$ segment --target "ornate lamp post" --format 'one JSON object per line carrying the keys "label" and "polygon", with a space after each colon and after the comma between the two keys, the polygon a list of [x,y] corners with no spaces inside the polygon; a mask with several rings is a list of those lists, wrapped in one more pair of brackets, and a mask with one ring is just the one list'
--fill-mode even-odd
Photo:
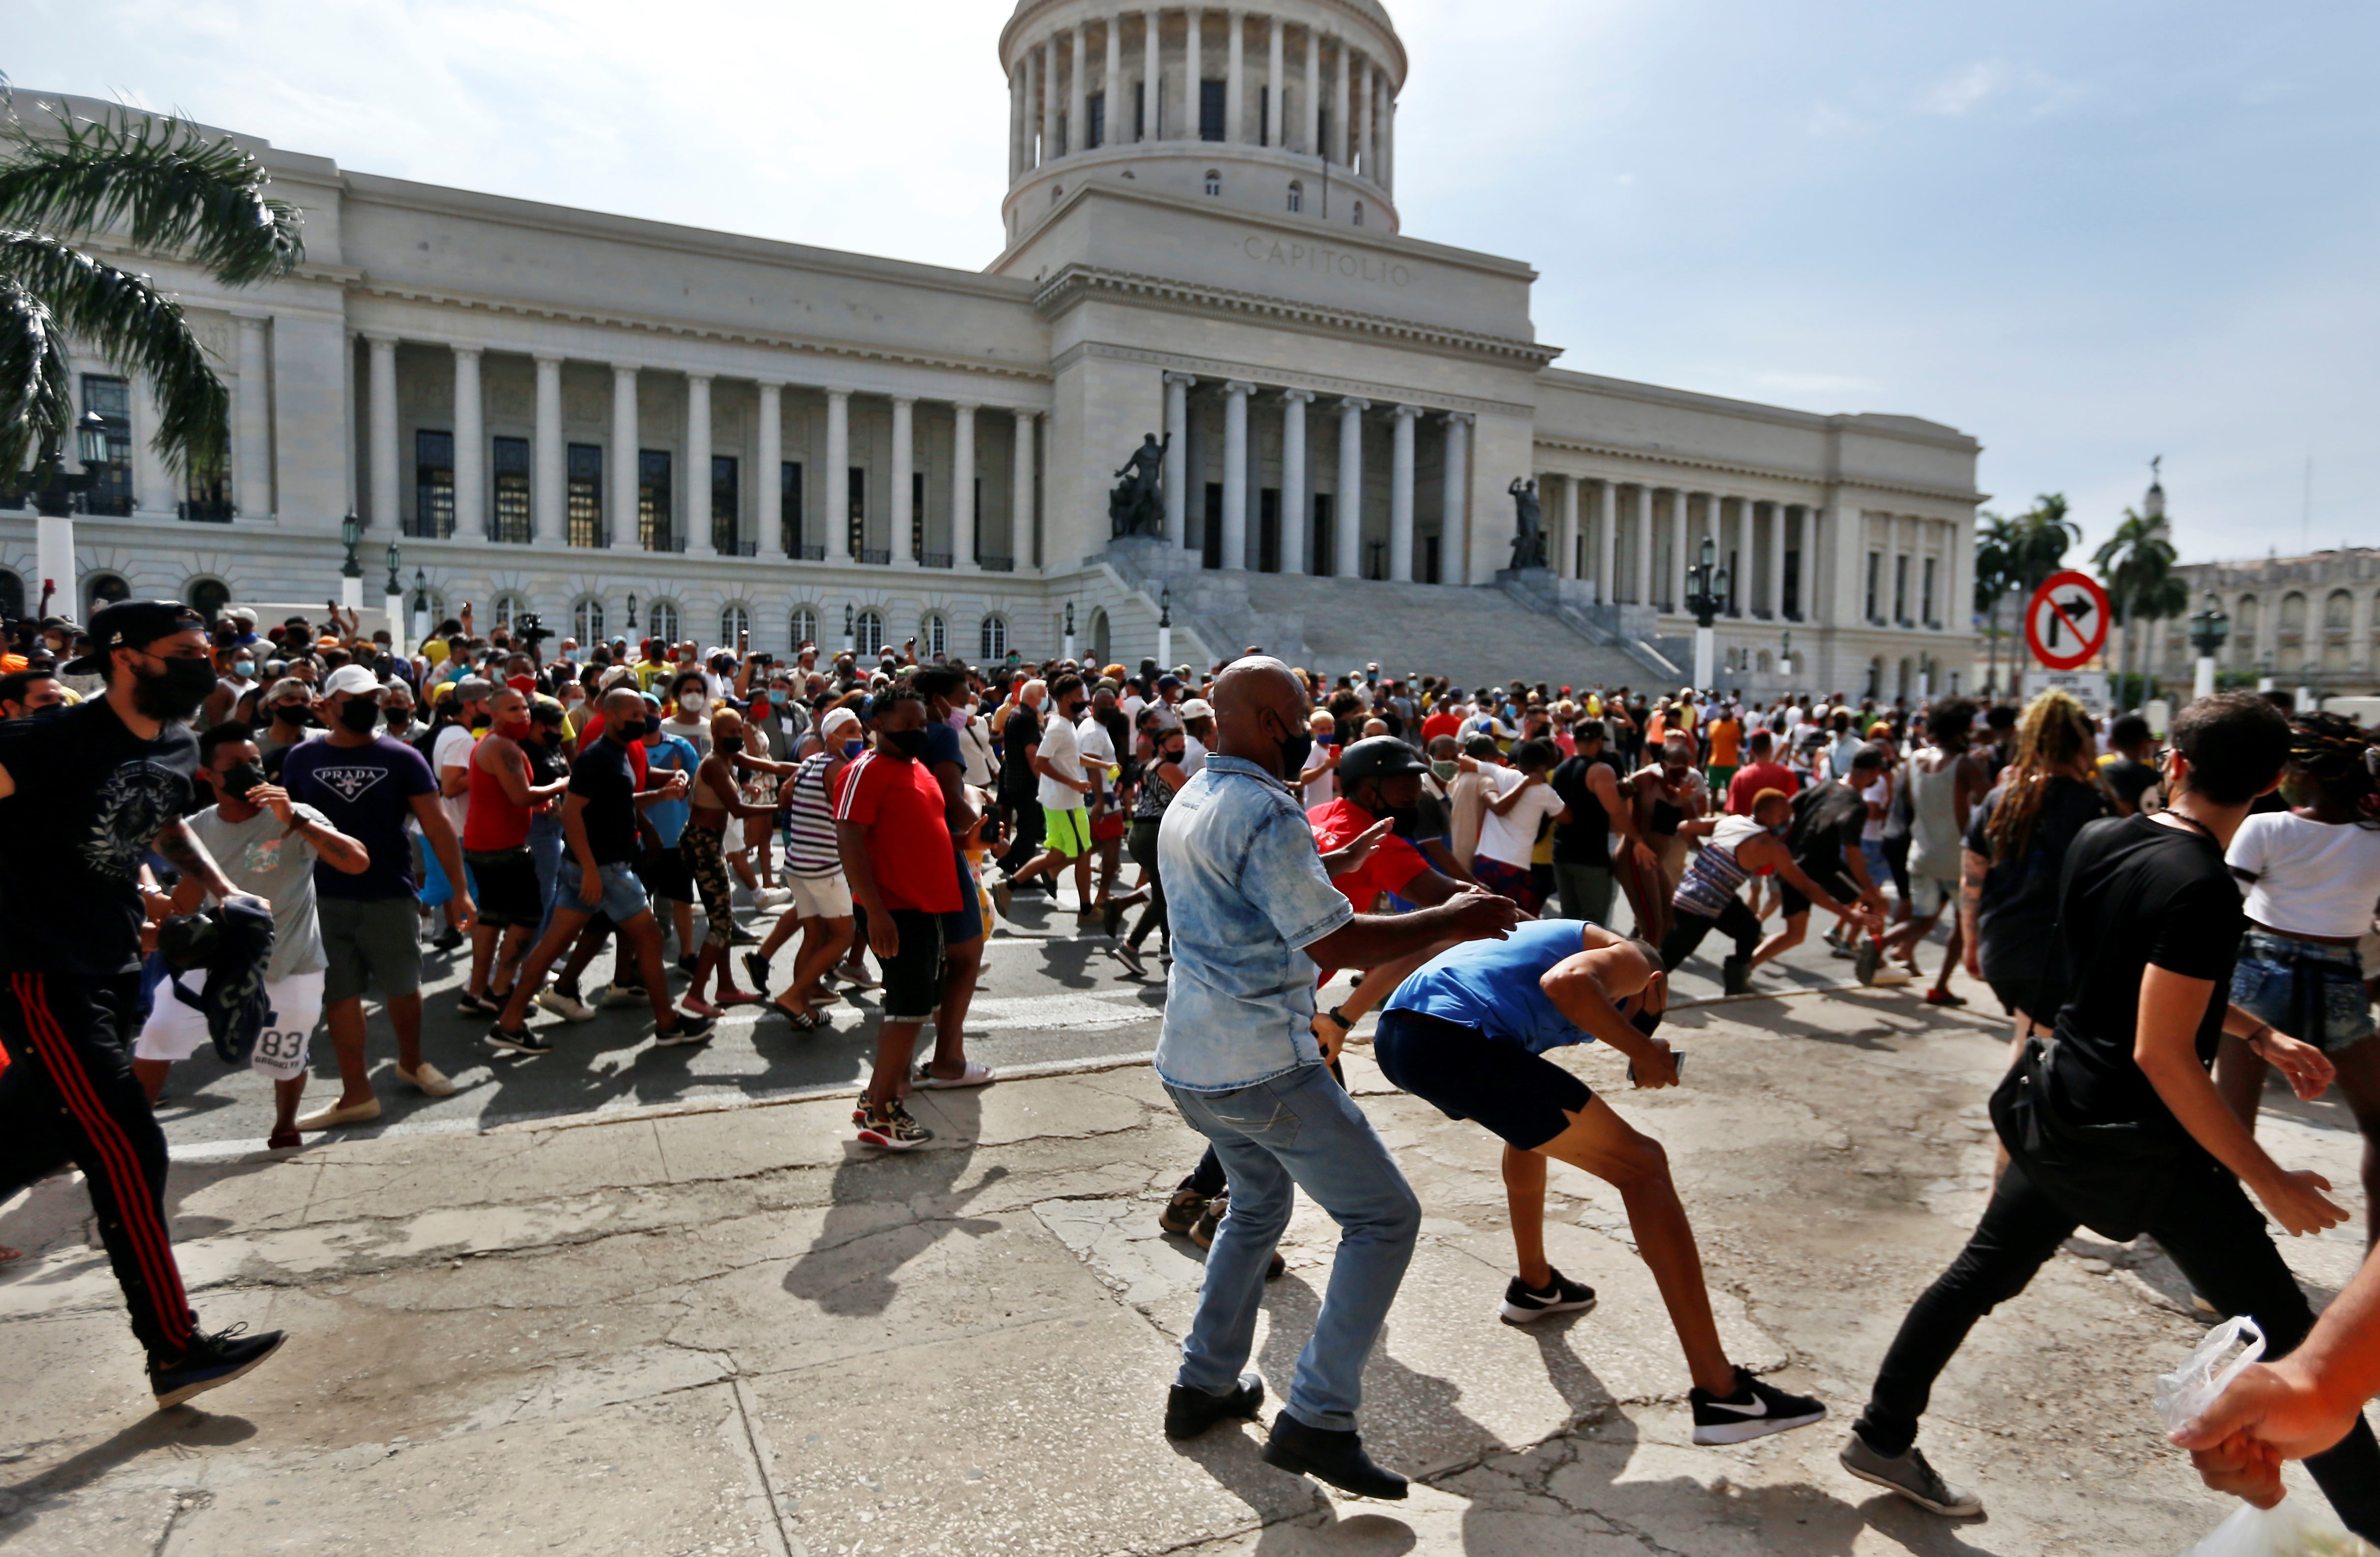
{"label": "ornate lamp post", "polygon": [[95,484],[108,459],[106,423],[95,411],[87,411],[75,422],[75,461],[85,468],[79,474],[68,474],[63,457],[29,473],[37,483],[29,493],[36,512],[36,566],[44,585],[41,611],[47,612],[53,592],[70,602],[79,598],[79,582],[76,574],[73,510]]}
{"label": "ornate lamp post", "polygon": [[1709,689],[1715,675],[1715,618],[1725,604],[1730,585],[1729,570],[1718,564],[1716,541],[1706,534],[1702,541],[1697,564],[1689,570],[1684,604],[1696,621],[1693,683],[1699,692]]}
{"label": "ornate lamp post", "polygon": [[431,632],[430,601],[424,570],[417,567],[415,589],[411,610],[412,626],[412,640],[417,647],[425,642]]}
{"label": "ornate lamp post", "polygon": [[633,590],[626,598],[626,626],[630,634],[634,635],[638,628],[638,598]]}
{"label": "ornate lamp post", "polygon": [[391,653],[402,661],[409,653],[407,626],[402,585],[400,579],[400,554],[397,543],[393,539],[388,545],[385,558],[387,570],[383,593],[383,613],[391,638]]}
{"label": "ornate lamp post", "polygon": [[1160,613],[1158,626],[1157,658],[1161,670],[1170,668],[1172,661],[1172,626],[1170,612],[1171,602],[1170,586],[1160,588]]}
{"label": "ornate lamp post", "polygon": [[1789,687],[1793,670],[1791,652],[1791,636],[1790,626],[1782,629],[1779,667],[1781,675],[1788,679]]}
{"label": "ornate lamp post", "polygon": [[843,639],[843,651],[846,654],[856,653],[856,608],[847,602]]}
{"label": "ornate lamp post", "polygon": [[2193,698],[2205,698],[2215,693],[2216,678],[2216,658],[2228,637],[2229,620],[2217,595],[2211,589],[2205,591],[2204,607],[2190,618],[2190,641],[2196,653]]}
{"label": "ornate lamp post", "polygon": [[1075,607],[1071,600],[1066,606],[1064,615],[1062,657],[1070,662],[1076,658],[1076,639]]}
{"label": "ornate lamp post", "polygon": [[340,537],[346,552],[342,566],[342,606],[352,613],[361,609],[363,570],[358,552],[361,538],[361,527],[358,517],[350,511],[341,521]]}

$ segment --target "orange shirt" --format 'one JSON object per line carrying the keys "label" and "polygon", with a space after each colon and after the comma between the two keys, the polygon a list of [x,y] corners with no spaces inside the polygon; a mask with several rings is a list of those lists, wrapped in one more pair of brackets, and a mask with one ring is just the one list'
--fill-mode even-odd
{"label": "orange shirt", "polygon": [[1711,722],[1707,730],[1710,745],[1710,765],[1718,767],[1734,767],[1740,764],[1742,727],[1739,722],[1729,716]]}

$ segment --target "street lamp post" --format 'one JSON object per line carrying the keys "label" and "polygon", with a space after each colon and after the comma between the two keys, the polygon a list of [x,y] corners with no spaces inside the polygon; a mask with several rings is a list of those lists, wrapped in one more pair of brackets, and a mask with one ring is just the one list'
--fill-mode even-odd
{"label": "street lamp post", "polygon": [[1171,602],[1170,586],[1160,588],[1160,612],[1158,626],[1157,658],[1161,669],[1171,669],[1172,627],[1170,612]]}
{"label": "street lamp post", "polygon": [[397,543],[392,539],[386,550],[387,577],[384,583],[383,610],[391,638],[391,653],[399,660],[407,658],[409,652],[407,627],[402,585],[400,579],[400,554]]}
{"label": "street lamp post", "polygon": [[1075,604],[1070,601],[1066,605],[1064,615],[1062,658],[1070,662],[1076,658],[1076,636]]}
{"label": "street lamp post", "polygon": [[345,553],[342,568],[342,606],[349,612],[359,612],[362,606],[363,570],[358,552],[361,537],[361,527],[358,517],[350,511],[342,520],[340,533]]}
{"label": "street lamp post", "polygon": [[38,483],[28,493],[36,511],[36,568],[43,582],[42,611],[46,611],[52,591],[72,603],[79,595],[75,560],[74,510],[96,483],[109,458],[105,420],[96,411],[87,411],[75,422],[74,461],[84,468],[79,474],[69,474],[63,457],[29,474]]}
{"label": "street lamp post", "polygon": [[411,610],[412,628],[411,638],[417,647],[426,642],[431,631],[430,602],[425,571],[417,567],[415,589]]}
{"label": "street lamp post", "polygon": [[1791,687],[1791,678],[1793,672],[1791,628],[1782,629],[1779,666],[1780,675],[1786,681],[1789,691]]}
{"label": "street lamp post", "polygon": [[843,639],[843,650],[845,654],[856,654],[856,607],[847,602],[845,611],[845,619]]}
{"label": "street lamp post", "polygon": [[1710,688],[1715,674],[1715,618],[1727,599],[1730,581],[1728,570],[1718,564],[1715,541],[1706,534],[1702,542],[1697,564],[1689,570],[1684,605],[1696,620],[1693,683],[1699,692]]}
{"label": "street lamp post", "polygon": [[2229,619],[2216,593],[2210,590],[2205,592],[2205,605],[2190,618],[2190,640],[2196,653],[2193,698],[2205,698],[2214,694],[2216,683],[2216,658],[2228,636]]}
{"label": "street lamp post", "polygon": [[626,627],[632,638],[638,629],[638,596],[632,590],[626,599]]}
{"label": "street lamp post", "polygon": [[2260,660],[2259,676],[2256,690],[2261,693],[2272,691],[2275,685],[2275,658],[2273,650],[2268,647],[2264,651]]}

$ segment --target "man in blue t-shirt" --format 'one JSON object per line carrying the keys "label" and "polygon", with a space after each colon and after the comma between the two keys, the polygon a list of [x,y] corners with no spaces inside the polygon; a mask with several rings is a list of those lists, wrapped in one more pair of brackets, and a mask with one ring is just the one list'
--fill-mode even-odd
{"label": "man in blue t-shirt", "polygon": [[1506,1183],[1516,1203],[1533,1188],[1540,1214],[1512,1219],[1520,1271],[1507,1289],[1500,1315],[1513,1324],[1593,1306],[1593,1289],[1562,1279],[1544,1259],[1542,1219],[1546,1157],[1558,1158],[1602,1178],[1620,1190],[1641,1256],[1654,1274],[1694,1375],[1690,1399],[1697,1444],[1733,1443],[1815,1422],[1826,1415],[1823,1404],[1768,1386],[1730,1360],[1718,1337],[1693,1233],[1659,1144],[1631,1127],[1574,1074],[1544,1057],[1551,1048],[1601,1040],[1628,1057],[1637,1088],[1676,1086],[1678,1056],[1653,1032],[1667,1004],[1666,979],[1658,948],[1582,921],[1549,919],[1518,926],[1507,939],[1462,943],[1440,953],[1406,978],[1390,996],[1376,1036],[1374,1056],[1388,1079],[1455,1118],[1473,1118],[1506,1140]]}
{"label": "man in blue t-shirt", "polygon": [[[695,895],[691,875],[678,850],[692,804],[684,798],[655,800],[642,808],[648,833],[637,872],[657,906],[665,899],[677,938],[681,967],[690,974],[695,961],[691,906]],[[650,785],[667,784],[672,773],[683,772],[691,786],[701,759],[693,744],[683,736],[664,732],[660,721],[648,714],[643,742]]]}

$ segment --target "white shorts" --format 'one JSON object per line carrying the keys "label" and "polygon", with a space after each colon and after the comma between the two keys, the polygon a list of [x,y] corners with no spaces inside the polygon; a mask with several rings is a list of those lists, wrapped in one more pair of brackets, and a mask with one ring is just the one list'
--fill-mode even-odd
{"label": "white shorts", "polygon": [[785,877],[782,880],[792,894],[786,909],[797,921],[817,918],[839,918],[853,917],[853,901],[846,877],[839,872],[826,877]]}
{"label": "white shorts", "polygon": [[[311,1034],[320,1020],[323,1005],[324,972],[316,970],[270,981],[265,986],[269,1010],[250,1059],[250,1068],[274,1081],[289,1080],[305,1073]],[[152,1013],[134,1044],[135,1059],[175,1063],[212,1046],[204,1016],[177,998],[172,989],[162,982],[155,991]],[[183,988],[196,996],[203,986],[204,973],[193,971],[177,976]]]}
{"label": "white shorts", "polygon": [[1911,883],[1911,911],[1913,917],[1922,918],[1935,917],[1952,907],[1956,903],[1960,884],[1956,880],[1947,881],[1912,873]]}

